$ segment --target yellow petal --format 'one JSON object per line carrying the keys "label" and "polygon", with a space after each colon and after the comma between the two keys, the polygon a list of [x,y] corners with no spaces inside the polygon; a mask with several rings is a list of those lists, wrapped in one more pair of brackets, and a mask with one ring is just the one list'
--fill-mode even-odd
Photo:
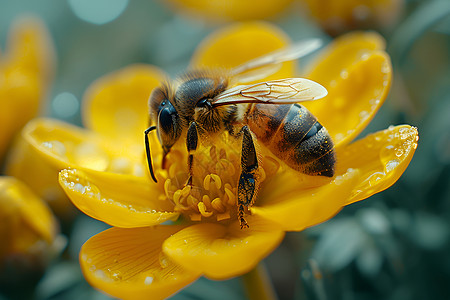
{"label": "yellow petal", "polygon": [[40,103],[44,98],[46,89],[54,68],[53,57],[54,57],[52,44],[45,27],[38,19],[21,19],[14,24],[9,36],[7,53],[0,58],[0,128],[2,128],[0,135],[0,157],[3,155],[9,143],[16,132],[30,119],[38,113]]}
{"label": "yellow petal", "polygon": [[115,297],[122,299],[164,299],[198,278],[200,274],[198,271],[186,271],[161,252],[161,245],[165,239],[183,227],[177,226],[159,226],[153,227],[126,229],[114,228],[104,231],[88,240],[83,246],[80,253],[80,262],[83,273],[90,284]]}
{"label": "yellow petal", "polygon": [[406,169],[412,158],[417,147],[418,135],[417,129],[408,125],[403,125],[390,128],[370,135],[350,145],[338,150],[337,154],[338,164],[337,172],[351,168],[357,168],[360,172],[357,184],[354,188],[350,198],[345,202],[348,204],[361,200],[386,189],[396,182]]}
{"label": "yellow petal", "polygon": [[[6,220],[17,220],[11,223],[9,229],[14,233],[22,232],[23,236],[14,236],[15,244],[25,244],[27,248],[32,246],[36,242],[41,239],[45,240],[48,244],[52,242],[58,230],[58,226],[51,211],[45,203],[38,197],[25,185],[20,181],[12,177],[0,177],[0,212],[2,223]],[[28,227],[25,231],[23,227]]]}
{"label": "yellow petal", "polygon": [[51,37],[50,36],[47,29],[40,19],[31,17],[25,17],[17,20],[13,25],[8,41],[8,55],[5,57],[10,66],[26,70],[32,74],[34,74],[40,78],[43,83],[48,83],[53,74],[55,61],[55,52]]}
{"label": "yellow petal", "polygon": [[32,120],[27,124],[22,133],[25,141],[31,145],[45,157],[57,171],[68,167],[89,168],[99,170],[105,170],[108,166],[110,158],[106,145],[102,144],[101,137],[81,128],[56,120],[40,118]]}
{"label": "yellow petal", "polygon": [[132,143],[143,143],[143,132],[149,126],[148,101],[151,91],[161,83],[165,78],[164,73],[156,67],[141,64],[143,65],[133,65],[104,76],[99,79],[92,84],[87,91],[83,99],[83,105],[82,112],[84,125],[110,138],[119,140],[123,143],[129,141]]}
{"label": "yellow petal", "polygon": [[392,69],[389,57],[384,51],[373,51],[356,60],[351,64],[342,69],[339,77],[335,78],[335,81],[326,87],[328,90],[328,96],[321,100],[305,104],[310,110],[328,130],[336,145],[349,143],[367,126],[383,103],[388,93],[390,87],[392,75]]}
{"label": "yellow petal", "polygon": [[213,1],[207,0],[170,0],[171,4],[182,13],[193,13],[197,18],[202,17],[211,21],[241,20],[262,19],[273,16],[285,10],[287,6],[291,4],[292,0],[279,0],[275,1],[271,0],[248,0],[244,1],[240,0],[217,0]]}
{"label": "yellow petal", "polygon": [[130,174],[143,177],[146,173],[147,169],[142,163],[144,158],[144,147],[143,142],[135,145],[131,145],[123,143],[119,140],[113,140],[107,139],[100,135],[95,133],[60,121],[49,119],[36,119],[29,122],[22,133],[26,142],[33,146],[57,171],[68,167],[80,169],[89,169],[101,171]]}
{"label": "yellow petal", "polygon": [[[222,29],[215,31],[202,42],[194,54],[190,65],[195,68],[204,67],[213,67],[230,69],[248,61],[289,45],[290,43],[289,37],[280,29],[268,23],[260,22],[245,22],[228,26]],[[285,62],[279,70],[265,79],[268,80],[293,77],[295,73],[295,62]]]}
{"label": "yellow petal", "polygon": [[310,66],[311,70],[306,77],[316,81],[327,87],[328,87],[333,80],[340,77],[341,71],[345,69],[355,61],[360,59],[360,57],[375,50],[384,50],[385,46],[385,41],[378,33],[372,32],[352,32],[337,38],[318,55]]}
{"label": "yellow petal", "polygon": [[197,270],[214,279],[224,279],[243,274],[254,268],[256,264],[270,253],[281,241],[284,235],[282,231],[273,230],[263,221],[251,218],[251,215],[247,220],[251,228],[244,229],[240,229],[238,221],[227,227],[214,223],[204,223],[190,226],[173,235],[166,240],[163,245],[163,251],[176,262],[189,270],[193,271]]}
{"label": "yellow petal", "polygon": [[164,198],[159,198],[162,192],[158,189],[156,184],[145,179],[128,175],[100,172],[89,170],[83,171],[72,169],[74,170],[64,170],[60,172],[59,180],[61,185],[71,200],[81,211],[94,218],[100,220],[113,226],[130,228],[155,225],[160,224],[168,220],[176,219],[180,213],[174,213],[172,204]]}
{"label": "yellow petal", "polygon": [[[349,171],[338,172],[336,177],[330,182],[314,188],[307,188],[302,185],[295,182],[292,177],[297,175],[291,173],[270,183],[271,185],[264,188],[260,193],[264,198],[260,201],[250,208],[251,213],[273,223],[272,227],[290,231],[299,231],[311,226],[316,225],[329,219],[341,210],[350,196],[359,176],[358,170],[347,170]],[[321,178],[312,178],[309,180],[321,180]]]}
{"label": "yellow petal", "polygon": [[69,222],[76,216],[79,211],[74,207],[58,183],[57,173],[60,171],[48,164],[30,144],[25,142],[23,136],[19,136],[16,140],[6,160],[5,174],[12,176],[19,179],[29,187],[41,198],[45,200],[55,214],[61,219]]}

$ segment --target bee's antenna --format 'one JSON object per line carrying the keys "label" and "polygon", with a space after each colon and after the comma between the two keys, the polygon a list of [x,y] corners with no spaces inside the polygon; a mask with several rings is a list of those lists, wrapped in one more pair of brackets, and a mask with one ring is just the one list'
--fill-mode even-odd
{"label": "bee's antenna", "polygon": [[151,155],[150,150],[150,146],[148,136],[148,134],[152,131],[156,129],[156,126],[150,126],[149,128],[144,131],[145,137],[145,141],[147,160],[150,173],[150,174],[155,183],[157,183],[157,180],[154,173],[152,163]]}

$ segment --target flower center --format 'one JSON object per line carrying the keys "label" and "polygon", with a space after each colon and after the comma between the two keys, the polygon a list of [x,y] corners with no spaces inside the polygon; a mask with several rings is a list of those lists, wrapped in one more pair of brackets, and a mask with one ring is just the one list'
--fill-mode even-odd
{"label": "flower center", "polygon": [[[164,194],[175,206],[175,211],[179,212],[192,221],[216,221],[237,220],[237,187],[241,169],[240,164],[241,160],[239,139],[235,139],[225,134],[210,146],[200,145],[194,154],[193,173],[192,185],[186,185],[188,177],[187,156],[187,151],[183,149],[172,149],[166,158],[167,162],[167,167],[165,171],[156,173],[164,180]],[[260,184],[267,178],[266,163],[264,167],[260,164],[258,170],[258,180]],[[268,164],[271,175],[277,172],[279,165],[274,159]]]}

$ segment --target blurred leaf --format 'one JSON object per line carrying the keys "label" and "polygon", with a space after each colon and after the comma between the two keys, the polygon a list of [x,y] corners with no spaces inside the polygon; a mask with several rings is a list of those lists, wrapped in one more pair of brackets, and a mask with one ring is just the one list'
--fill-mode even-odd
{"label": "blurred leaf", "polygon": [[418,214],[414,219],[413,225],[410,232],[412,238],[417,244],[426,249],[431,250],[436,250],[440,248],[448,242],[449,238],[449,228],[447,222],[440,218],[436,216],[422,212]]}
{"label": "blurred leaf", "polygon": [[390,230],[390,226],[389,221],[386,217],[380,210],[373,208],[364,208],[366,209],[361,209],[357,212],[357,216],[359,221],[366,231],[372,234],[377,235],[386,234]]}
{"label": "blurred leaf", "polygon": [[353,261],[363,248],[367,240],[366,235],[356,221],[350,218],[342,219],[329,221],[318,242],[315,246],[312,255],[313,258],[324,268],[334,271],[340,270]]}
{"label": "blurred leaf", "polygon": [[384,258],[381,252],[377,248],[368,246],[364,249],[356,259],[356,264],[360,272],[365,275],[369,277],[374,277],[380,272]]}
{"label": "blurred leaf", "polygon": [[46,274],[37,287],[36,291],[36,295],[37,299],[48,299],[69,289],[76,285],[81,281],[83,281],[83,279],[80,268],[78,264],[74,262],[63,262],[56,265],[49,269]]}
{"label": "blurred leaf", "polygon": [[393,57],[393,61],[398,61],[401,63],[407,55],[407,53],[415,41],[420,37],[428,30],[450,15],[450,5],[448,0],[436,0],[432,1],[424,1],[422,5],[413,12],[396,30],[390,40],[391,43],[389,49]]}
{"label": "blurred leaf", "polygon": [[[317,263],[314,259],[309,259],[305,268],[302,270],[300,275],[308,300],[327,300],[327,295],[323,275]],[[301,297],[295,297],[300,298]]]}
{"label": "blurred leaf", "polygon": [[105,230],[111,227],[104,223],[91,218],[85,215],[80,215],[76,220],[73,226],[69,247],[69,253],[74,260],[78,261],[78,255],[80,251],[82,245],[91,237],[96,234]]}
{"label": "blurred leaf", "polygon": [[232,299],[239,300],[243,300],[247,299],[239,278],[223,281],[215,281],[202,277],[196,281],[192,284],[177,294],[170,298],[170,300],[207,300],[211,299],[218,300],[227,300]]}

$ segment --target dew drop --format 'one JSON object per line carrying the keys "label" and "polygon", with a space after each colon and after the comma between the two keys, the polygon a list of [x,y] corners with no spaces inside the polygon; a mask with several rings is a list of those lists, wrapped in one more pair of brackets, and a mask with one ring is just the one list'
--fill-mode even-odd
{"label": "dew drop", "polygon": [[342,176],[339,175],[335,177],[334,182],[336,185],[341,185],[343,183],[344,179]]}
{"label": "dew drop", "polygon": [[114,272],[111,276],[114,281],[120,281],[122,279],[122,275],[119,271],[115,271],[117,272]]}
{"label": "dew drop", "polygon": [[407,139],[410,135],[410,133],[408,129],[406,128],[401,128],[399,129],[400,137],[403,140]]}
{"label": "dew drop", "polygon": [[152,276],[148,276],[146,277],[145,278],[144,283],[145,285],[149,285],[153,283],[154,279],[154,277]]}
{"label": "dew drop", "polygon": [[389,73],[390,69],[389,65],[386,63],[385,62],[382,66],[381,71],[384,75],[385,74]]}
{"label": "dew drop", "polygon": [[397,150],[396,148],[395,154],[398,158],[399,157],[403,156],[404,152],[404,150],[400,148],[398,148]]}
{"label": "dew drop", "polygon": [[349,74],[348,75],[348,71],[344,69],[344,70],[341,71],[340,76],[342,79],[347,79]]}
{"label": "dew drop", "polygon": [[368,179],[369,184],[370,186],[374,186],[379,180],[382,180],[380,179],[386,175],[382,172],[375,172],[375,173],[371,175]]}
{"label": "dew drop", "polygon": [[400,161],[396,159],[394,159],[389,161],[388,161],[385,166],[385,172],[390,172],[396,168],[400,163]]}
{"label": "dew drop", "polygon": [[85,186],[81,185],[83,184],[77,183],[74,186],[74,190],[78,192],[79,193],[84,194],[85,192]]}
{"label": "dew drop", "polygon": [[65,156],[66,154],[66,149],[63,143],[62,143],[58,141],[46,141],[41,144],[41,145],[52,153],[59,156]]}
{"label": "dew drop", "polygon": [[364,61],[369,59],[370,55],[367,53],[363,53],[361,56],[361,60]]}
{"label": "dew drop", "polygon": [[94,275],[98,278],[105,279],[105,277],[106,279],[105,272],[103,272],[103,270],[98,269],[100,270],[95,270]]}
{"label": "dew drop", "polygon": [[341,133],[337,133],[334,138],[335,141],[337,142],[343,140],[345,136],[343,136],[345,135]]}
{"label": "dew drop", "polygon": [[367,119],[369,117],[369,113],[366,111],[361,111],[359,114],[360,119],[363,120]]}
{"label": "dew drop", "polygon": [[169,263],[167,257],[161,252],[160,251],[159,258],[159,262],[162,269],[163,267],[163,269],[168,267]]}

